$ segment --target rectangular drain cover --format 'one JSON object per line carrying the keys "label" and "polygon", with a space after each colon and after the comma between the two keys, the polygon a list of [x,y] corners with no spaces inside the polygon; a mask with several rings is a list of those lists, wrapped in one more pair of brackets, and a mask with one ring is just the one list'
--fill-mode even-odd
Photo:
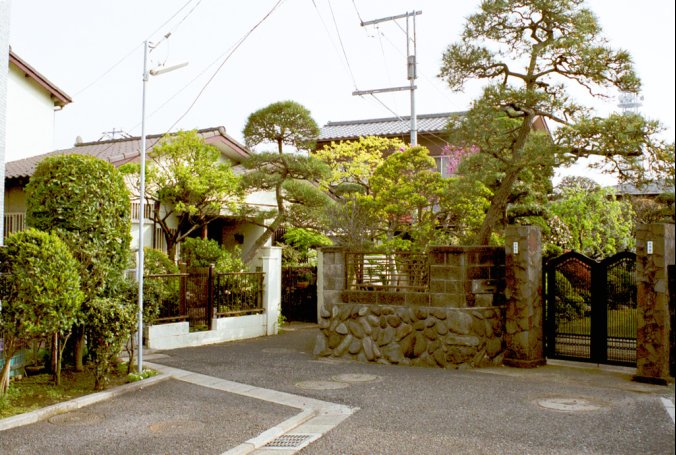
{"label": "rectangular drain cover", "polygon": [[301,446],[305,442],[313,437],[313,435],[301,434],[293,434],[289,435],[283,435],[276,438],[265,445],[265,447],[270,448],[296,448]]}

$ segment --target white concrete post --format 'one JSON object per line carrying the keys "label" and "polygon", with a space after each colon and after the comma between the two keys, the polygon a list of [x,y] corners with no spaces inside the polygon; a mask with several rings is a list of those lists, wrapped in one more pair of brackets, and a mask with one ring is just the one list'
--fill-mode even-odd
{"label": "white concrete post", "polygon": [[263,288],[263,306],[265,310],[266,320],[266,335],[276,335],[278,332],[278,321],[281,310],[281,282],[282,278],[281,267],[281,247],[263,247],[260,251],[260,259],[262,270],[264,274]]}

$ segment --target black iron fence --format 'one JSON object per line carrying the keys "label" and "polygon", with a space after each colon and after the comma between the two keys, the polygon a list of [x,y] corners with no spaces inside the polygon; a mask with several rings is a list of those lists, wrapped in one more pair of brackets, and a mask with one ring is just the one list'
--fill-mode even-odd
{"label": "black iron fence", "polygon": [[261,272],[245,272],[241,273],[224,273],[216,275],[215,296],[215,313],[217,317],[234,316],[259,313],[263,312],[263,280],[264,274]]}
{"label": "black iron fence", "polygon": [[426,254],[408,253],[403,252],[397,253],[351,252],[345,254],[346,270],[346,290],[374,290],[381,289],[391,291],[426,291],[429,286],[429,262]]}
{"label": "black iron fence", "polygon": [[159,312],[153,323],[159,324],[188,320],[192,331],[211,329],[213,317],[238,316],[263,312],[263,273],[258,272],[232,273],[216,273],[212,267],[186,269],[183,273],[148,275],[144,276],[144,300],[149,305],[158,305]]}

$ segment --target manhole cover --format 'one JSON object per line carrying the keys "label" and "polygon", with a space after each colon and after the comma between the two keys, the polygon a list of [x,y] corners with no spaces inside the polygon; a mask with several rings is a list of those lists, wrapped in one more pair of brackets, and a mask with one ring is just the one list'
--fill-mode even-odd
{"label": "manhole cover", "polygon": [[296,351],[292,349],[284,348],[267,348],[262,350],[262,352],[268,353],[283,354],[295,353]]}
{"label": "manhole cover", "polygon": [[202,430],[204,426],[203,422],[191,420],[169,420],[158,422],[148,425],[149,430],[154,433],[189,433],[198,432]]}
{"label": "manhole cover", "polygon": [[331,377],[335,381],[351,383],[356,383],[371,382],[380,378],[376,375],[364,374],[342,374]]}
{"label": "manhole cover", "polygon": [[344,382],[328,381],[320,381],[304,381],[296,383],[295,386],[303,389],[320,390],[332,390],[345,388],[349,386],[349,384]]}
{"label": "manhole cover", "polygon": [[103,416],[97,414],[77,411],[67,413],[54,416],[48,419],[50,423],[59,425],[76,426],[81,426],[92,425],[103,420]]}
{"label": "manhole cover", "polygon": [[602,407],[585,399],[579,398],[549,398],[547,399],[542,399],[537,401],[538,405],[544,408],[553,410],[570,412],[587,411],[594,411],[599,409]]}

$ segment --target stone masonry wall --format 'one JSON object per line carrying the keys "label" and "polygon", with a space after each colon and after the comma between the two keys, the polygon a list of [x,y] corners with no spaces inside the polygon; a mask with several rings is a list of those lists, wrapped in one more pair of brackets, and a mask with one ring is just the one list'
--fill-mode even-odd
{"label": "stone masonry wall", "polygon": [[320,356],[346,357],[362,361],[370,361],[378,363],[451,368],[467,368],[501,364],[504,350],[502,337],[503,327],[503,307],[451,308],[340,303],[327,305],[319,311],[319,333],[316,340],[314,354]]}

